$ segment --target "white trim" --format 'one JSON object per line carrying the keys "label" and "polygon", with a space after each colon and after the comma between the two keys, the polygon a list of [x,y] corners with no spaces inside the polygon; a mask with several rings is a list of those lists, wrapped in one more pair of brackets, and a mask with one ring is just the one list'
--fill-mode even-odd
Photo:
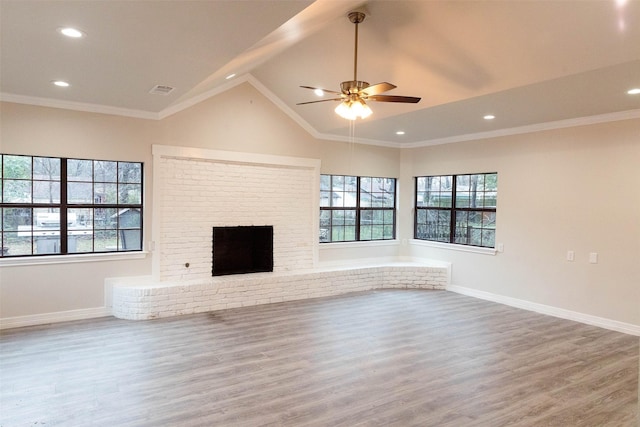
{"label": "white trim", "polygon": [[498,251],[494,248],[489,248],[473,246],[455,244],[423,240],[419,239],[409,239],[410,244],[418,246],[431,247],[441,249],[452,250],[456,251],[474,253],[494,256]]}
{"label": "white trim", "polygon": [[398,246],[400,243],[398,239],[388,240],[355,241],[341,242],[335,242],[319,243],[320,250],[344,249],[345,248],[356,248],[360,249],[364,247],[394,246]]}
{"label": "white trim", "polygon": [[484,139],[543,131],[603,123],[640,118],[640,109],[632,110],[569,119],[557,121],[540,123],[536,124],[485,132],[475,133],[443,138],[432,139],[419,142],[405,143],[400,146],[403,148],[415,148],[461,142]]}
{"label": "white trim", "polygon": [[261,154],[244,152],[238,152],[206,149],[187,147],[160,145],[155,144],[151,146],[154,159],[161,157],[206,160],[217,160],[223,162],[228,162],[246,164],[258,164],[274,166],[282,166],[299,168],[320,169],[320,159]]}
{"label": "white trim", "polygon": [[95,307],[97,308],[81,309],[58,312],[38,314],[4,318],[0,319],[0,330],[21,327],[47,324],[104,317],[112,316],[111,311],[105,307]]}
{"label": "white trim", "polygon": [[632,335],[640,336],[640,325],[636,325],[582,313],[537,303],[496,294],[456,285],[449,284],[445,290],[502,304],[543,314],[574,321]]}
{"label": "white trim", "polygon": [[177,104],[168,107],[158,113],[158,119],[161,120],[178,113],[202,102],[210,98],[218,95],[248,81],[247,75],[243,75],[226,82],[225,84],[221,85],[185,100]]}
{"label": "white trim", "polygon": [[121,252],[99,253],[75,254],[44,256],[9,257],[0,259],[0,267],[31,266],[36,265],[64,264],[89,262],[110,261],[140,259],[144,259],[148,253],[147,251],[136,251],[134,252]]}
{"label": "white trim", "polygon": [[129,109],[103,105],[53,99],[11,94],[9,93],[0,93],[0,101],[6,102],[23,104],[85,112],[105,114],[143,119],[152,120],[159,120],[159,114],[146,111]]}

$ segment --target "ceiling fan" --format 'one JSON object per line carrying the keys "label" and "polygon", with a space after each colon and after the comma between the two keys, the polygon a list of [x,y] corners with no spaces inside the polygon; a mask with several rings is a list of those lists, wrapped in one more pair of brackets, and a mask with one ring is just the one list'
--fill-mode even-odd
{"label": "ceiling fan", "polygon": [[342,82],[340,86],[341,92],[308,86],[299,86],[302,88],[313,90],[321,96],[325,93],[340,95],[339,97],[299,103],[296,105],[301,105],[331,101],[342,101],[335,110],[337,114],[346,119],[353,120],[359,117],[364,118],[368,117],[372,112],[365,101],[389,102],[410,103],[418,103],[421,98],[417,97],[386,95],[380,95],[397,87],[390,83],[384,82],[371,85],[367,82],[357,80],[358,26],[365,18],[365,13],[357,11],[353,11],[348,14],[349,19],[355,26],[354,76],[352,80]]}

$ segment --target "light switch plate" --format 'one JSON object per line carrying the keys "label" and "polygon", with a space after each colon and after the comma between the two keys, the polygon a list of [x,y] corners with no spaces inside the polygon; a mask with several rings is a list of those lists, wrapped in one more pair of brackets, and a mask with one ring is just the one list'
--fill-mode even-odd
{"label": "light switch plate", "polygon": [[589,263],[595,264],[598,263],[598,253],[590,253],[589,256]]}

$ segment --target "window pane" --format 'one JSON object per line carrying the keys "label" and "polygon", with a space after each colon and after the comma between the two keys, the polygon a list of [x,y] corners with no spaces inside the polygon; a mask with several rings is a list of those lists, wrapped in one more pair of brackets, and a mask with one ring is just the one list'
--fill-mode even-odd
{"label": "window pane", "polygon": [[74,233],[70,233],[68,236],[68,253],[88,253],[94,251],[93,244],[93,234],[89,235],[78,235]]}
{"label": "window pane", "polygon": [[345,191],[356,193],[357,193],[358,190],[357,185],[357,177],[355,176],[345,176],[344,179],[344,187]]}
{"label": "window pane", "polygon": [[484,187],[485,191],[497,191],[497,174],[485,174],[485,183]]}
{"label": "window pane", "polygon": [[360,240],[371,240],[372,238],[372,227],[369,225],[362,225],[360,229]]}
{"label": "window pane", "polygon": [[118,162],[118,181],[121,183],[135,183],[142,184],[142,174],[141,163],[125,162]]}
{"label": "window pane", "polygon": [[93,185],[89,182],[85,183],[75,182],[69,182],[67,185],[67,195],[69,204],[88,204],[93,203]]}
{"label": "window pane", "polygon": [[94,229],[115,229],[117,226],[117,213],[118,209],[114,208],[96,208],[94,211]]}
{"label": "window pane", "polygon": [[78,253],[93,252],[93,208],[74,208],[67,210],[68,228],[68,234],[67,241],[69,253]]}
{"label": "window pane", "polygon": [[92,171],[93,162],[90,160],[68,159],[67,162],[67,179],[70,181],[93,181],[93,169]]}
{"label": "window pane", "polygon": [[484,212],[482,216],[482,227],[485,228],[495,228],[496,217],[496,213],[494,212]]}
{"label": "window pane", "polygon": [[3,203],[31,203],[32,201],[31,187],[32,181],[18,180],[3,180]]}
{"label": "window pane", "polygon": [[495,191],[492,191],[484,193],[484,207],[487,208],[496,208],[497,204],[497,194]]}
{"label": "window pane", "polygon": [[60,203],[60,182],[56,181],[33,181],[33,203],[49,203],[51,204],[56,203]]}
{"label": "window pane", "polygon": [[4,231],[30,230],[32,225],[32,208],[5,208],[1,210],[3,215],[2,222],[2,226]]}
{"label": "window pane", "polygon": [[331,176],[329,175],[321,175],[320,178],[320,190],[323,191],[327,191],[331,190]]}
{"label": "window pane", "polygon": [[470,193],[465,191],[458,191],[456,194],[456,200],[455,207],[460,208],[465,208],[469,207],[470,201]]}
{"label": "window pane", "polygon": [[94,181],[99,182],[117,182],[117,170],[118,162],[108,161],[94,161]]}
{"label": "window pane", "polygon": [[481,246],[482,240],[481,242],[482,236],[482,230],[478,228],[471,228],[470,231],[469,240],[469,244],[475,246]]}
{"label": "window pane", "polygon": [[331,221],[333,226],[340,225],[344,225],[345,218],[344,216],[344,212],[346,211],[340,210],[335,210],[337,211],[332,211],[332,219]]}
{"label": "window pane", "polygon": [[34,243],[34,253],[39,254],[53,254],[60,253],[61,249],[60,240],[60,214],[59,209],[38,208],[34,210],[34,224],[32,232]]}
{"label": "window pane", "polygon": [[393,239],[394,237],[394,229],[393,225],[385,225],[383,228],[383,239]]}
{"label": "window pane", "polygon": [[3,164],[2,175],[3,179],[24,179],[28,180],[32,178],[32,173],[31,156],[25,156],[3,155]]}
{"label": "window pane", "polygon": [[117,184],[105,183],[96,182],[94,186],[94,192],[93,199],[94,203],[99,204],[113,204],[117,203],[116,195],[118,190]]}
{"label": "window pane", "polygon": [[482,246],[485,247],[495,247],[495,230],[489,229],[485,229],[483,230],[482,231]]}
{"label": "window pane", "polygon": [[383,220],[385,224],[393,224],[394,222],[394,211],[390,210],[385,210],[384,213],[384,218]]}
{"label": "window pane", "polygon": [[118,250],[141,250],[141,231],[138,229],[125,229],[119,231],[118,238]]}
{"label": "window pane", "polygon": [[140,228],[141,224],[141,217],[139,209],[122,209],[118,214],[118,228],[122,229],[131,228]]}
{"label": "window pane", "polygon": [[342,212],[344,212],[345,224],[347,225],[351,225],[355,226],[356,224],[356,211],[354,210],[349,210],[345,211]]}
{"label": "window pane", "polygon": [[347,192],[345,193],[344,194],[344,204],[341,206],[348,207],[356,207],[357,201],[357,193],[355,192]]}
{"label": "window pane", "polygon": [[456,190],[457,192],[462,191],[468,191],[470,187],[470,176],[468,175],[460,175],[456,177]]}
{"label": "window pane", "polygon": [[360,188],[361,192],[371,193],[373,191],[372,188],[372,178],[368,177],[361,177],[360,180]]}
{"label": "window pane", "polygon": [[41,180],[45,180],[60,181],[60,158],[34,157],[33,160],[33,179]]}
{"label": "window pane", "polygon": [[118,195],[118,203],[128,205],[138,205],[142,203],[142,185],[138,184],[120,184]]}
{"label": "window pane", "polygon": [[3,229],[1,250],[2,256],[32,255],[32,209],[28,208],[2,208],[2,225]]}
{"label": "window pane", "polygon": [[116,251],[118,247],[117,244],[117,230],[96,230],[94,240],[94,252]]}
{"label": "window pane", "polygon": [[29,233],[19,232],[3,232],[2,251],[3,256],[32,255],[32,238]]}
{"label": "window pane", "polygon": [[330,205],[331,196],[331,192],[329,191],[321,191],[320,194],[320,206],[323,207],[329,207]]}
{"label": "window pane", "polygon": [[438,197],[438,203],[433,205],[433,206],[446,207],[451,207],[452,205],[452,192],[448,191],[443,191],[445,192],[436,193]]}

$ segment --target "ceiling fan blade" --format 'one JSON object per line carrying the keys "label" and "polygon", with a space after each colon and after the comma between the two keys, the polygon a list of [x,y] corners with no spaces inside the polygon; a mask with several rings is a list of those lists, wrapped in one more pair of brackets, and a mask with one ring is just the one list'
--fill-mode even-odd
{"label": "ceiling fan blade", "polygon": [[366,97],[367,100],[382,102],[389,102],[410,103],[417,103],[422,99],[418,97],[401,96],[385,95],[375,95]]}
{"label": "ceiling fan blade", "polygon": [[331,99],[325,99],[313,101],[297,103],[296,105],[301,105],[317,103],[331,101],[341,101],[344,99],[342,98],[333,98]]}
{"label": "ceiling fan blade", "polygon": [[392,84],[386,82],[382,82],[382,83],[375,84],[367,87],[361,90],[361,94],[365,94],[368,96],[377,95],[379,94],[396,88],[396,86]]}
{"label": "ceiling fan blade", "polygon": [[341,92],[330,90],[322,88],[318,88],[309,86],[299,86],[302,88],[314,90],[320,90],[326,93],[339,94],[341,94]]}

